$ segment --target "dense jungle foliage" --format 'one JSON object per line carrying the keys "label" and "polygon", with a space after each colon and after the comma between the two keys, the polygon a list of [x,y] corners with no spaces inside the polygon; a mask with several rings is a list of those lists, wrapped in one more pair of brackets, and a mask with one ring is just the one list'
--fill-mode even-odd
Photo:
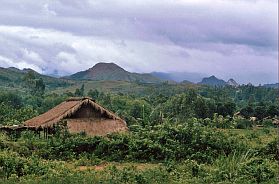
{"label": "dense jungle foliage", "polygon": [[136,84],[141,86],[140,92],[131,93],[119,92],[106,92],[93,88],[89,89],[86,82],[74,90],[61,93],[56,93],[46,87],[44,81],[31,75],[27,75],[22,79],[25,87],[20,90],[0,90],[0,125],[12,125],[19,124],[50,109],[70,97],[77,96],[89,96],[126,120],[130,131],[126,133],[109,135],[105,137],[89,137],[83,134],[73,135],[68,133],[63,127],[55,134],[45,139],[30,132],[24,132],[20,135],[12,135],[1,134],[0,153],[0,183],[277,183],[278,166],[277,131],[273,122],[279,116],[278,109],[278,92],[274,89],[244,85],[236,88],[228,86],[224,87],[189,86],[164,83],[159,85],[143,84]]}

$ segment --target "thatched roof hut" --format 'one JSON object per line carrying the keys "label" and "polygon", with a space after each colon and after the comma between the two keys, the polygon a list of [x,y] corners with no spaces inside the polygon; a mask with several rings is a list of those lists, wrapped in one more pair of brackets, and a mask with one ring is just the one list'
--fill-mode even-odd
{"label": "thatched roof hut", "polygon": [[109,133],[123,131],[127,131],[128,129],[125,121],[113,113],[103,107],[90,98],[84,97],[86,98],[71,98],[62,103],[50,110],[45,113],[27,121],[23,125],[27,126],[40,128],[50,127],[62,121],[66,121],[70,133],[77,133],[84,132],[88,135],[105,135]]}

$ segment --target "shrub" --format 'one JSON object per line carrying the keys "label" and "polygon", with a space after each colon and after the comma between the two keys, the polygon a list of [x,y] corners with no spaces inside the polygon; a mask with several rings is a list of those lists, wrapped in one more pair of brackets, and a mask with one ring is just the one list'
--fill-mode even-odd
{"label": "shrub", "polygon": [[240,174],[240,171],[243,165],[250,160],[253,156],[253,154],[249,151],[245,152],[234,152],[231,154],[227,156],[221,156],[217,159],[215,160],[213,164],[213,168],[216,168],[213,173],[213,177],[212,175],[214,181],[226,181],[235,182],[238,178]]}
{"label": "shrub", "polygon": [[246,119],[238,119],[236,123],[236,128],[239,129],[245,129],[253,127],[252,126],[252,122]]}
{"label": "shrub", "polygon": [[279,140],[275,139],[274,140],[270,142],[260,150],[260,155],[267,158],[273,158],[279,161],[279,156],[278,147],[279,149],[278,141]]}
{"label": "shrub", "polygon": [[180,124],[175,124],[165,123],[151,127],[139,128],[139,131],[131,133],[121,134],[113,134],[106,137],[86,137],[79,135],[69,135],[62,138],[59,136],[53,136],[46,140],[41,140],[37,137],[29,133],[24,133],[19,140],[24,144],[20,147],[25,147],[29,149],[19,149],[20,153],[26,156],[33,154],[45,159],[71,160],[79,158],[81,154],[89,159],[91,154],[98,158],[113,161],[129,160],[142,161],[154,161],[175,160],[193,159],[199,162],[211,162],[221,154],[229,154],[234,150],[241,150],[246,149],[236,137],[232,137],[216,130],[191,124],[193,123],[189,119],[188,123]]}
{"label": "shrub", "polygon": [[18,154],[11,152],[1,152],[0,155],[0,177],[4,177],[8,178],[13,174],[19,177],[26,175],[34,174],[35,175],[42,175],[46,174],[48,170],[48,166],[45,164],[39,161],[39,159],[34,157],[31,157],[28,159],[20,157]]}
{"label": "shrub", "polygon": [[253,181],[257,183],[259,183],[267,181],[275,177],[275,172],[271,169],[269,164],[267,160],[258,158],[255,158],[250,161],[245,165],[241,168],[241,173],[243,177],[247,178],[251,181]]}
{"label": "shrub", "polygon": [[273,120],[267,119],[262,121],[262,125],[265,127],[274,127],[274,125],[272,121]]}

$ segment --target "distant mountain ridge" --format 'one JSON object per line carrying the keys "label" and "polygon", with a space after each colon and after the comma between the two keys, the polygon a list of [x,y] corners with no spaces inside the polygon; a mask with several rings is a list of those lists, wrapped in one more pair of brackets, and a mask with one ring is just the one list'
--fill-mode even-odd
{"label": "distant mountain ridge", "polygon": [[269,88],[273,88],[278,89],[279,87],[279,83],[274,83],[276,84],[264,84],[263,87]]}
{"label": "distant mountain ridge", "polygon": [[213,75],[212,76],[201,79],[203,80],[197,84],[203,85],[214,86],[232,86],[236,87],[240,85],[233,79],[229,79],[226,83],[224,80],[220,79],[219,79]]}
{"label": "distant mountain ridge", "polygon": [[98,81],[102,80],[121,81],[137,82],[148,83],[158,83],[162,82],[162,80],[149,74],[130,73],[114,63],[97,63],[97,64],[87,70],[75,73],[75,74],[65,77],[69,79],[80,80],[94,80]]}
{"label": "distant mountain ridge", "polygon": [[234,86],[234,87],[238,87],[239,85],[234,79],[230,79],[227,81],[227,85]]}
{"label": "distant mountain ridge", "polygon": [[182,82],[186,80],[192,82],[192,83],[196,83],[202,80],[202,79],[205,75],[206,74],[191,72],[168,72],[170,73],[162,72],[152,72],[151,75],[152,75],[163,80],[170,81]]}
{"label": "distant mountain ridge", "polygon": [[224,86],[228,84],[224,81],[225,80],[219,79],[213,75],[212,76],[201,79],[203,80],[197,84],[199,84],[203,85],[216,86]]}
{"label": "distant mountain ridge", "polygon": [[[233,79],[229,79],[227,82],[212,75],[213,76],[202,78],[201,82],[195,82],[182,77],[192,73],[179,73],[178,71],[180,81],[172,80],[174,73],[169,73],[157,72],[141,74],[139,73],[133,73],[129,72],[117,65],[113,63],[98,63],[90,69],[83,71],[81,71],[69,76],[59,78],[58,76],[44,75],[37,72],[31,69],[20,69],[13,67],[6,68],[0,67],[0,86],[5,86],[9,85],[20,84],[24,75],[28,72],[34,72],[35,76],[43,79],[47,86],[52,87],[60,87],[71,85],[77,82],[77,80],[85,80],[108,81],[124,81],[129,82],[152,83],[160,83],[166,81],[170,84],[195,84],[213,86],[232,86],[236,87],[241,86]],[[270,88],[279,88],[279,83],[275,83],[273,84],[265,84],[261,87]],[[246,85],[252,85],[251,83]]]}

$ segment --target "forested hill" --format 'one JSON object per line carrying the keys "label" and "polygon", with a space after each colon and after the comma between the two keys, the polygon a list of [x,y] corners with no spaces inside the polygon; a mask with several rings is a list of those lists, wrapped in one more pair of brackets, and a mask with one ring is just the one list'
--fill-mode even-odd
{"label": "forested hill", "polygon": [[65,87],[70,85],[74,83],[69,80],[65,79],[61,79],[45,75],[40,74],[35,71],[31,69],[25,69],[21,70],[13,67],[8,68],[4,68],[0,67],[0,87],[20,88],[24,87],[23,84],[24,77],[25,77],[28,75],[33,75],[33,77],[38,79],[42,79],[47,87],[52,89],[54,88],[61,87]]}

